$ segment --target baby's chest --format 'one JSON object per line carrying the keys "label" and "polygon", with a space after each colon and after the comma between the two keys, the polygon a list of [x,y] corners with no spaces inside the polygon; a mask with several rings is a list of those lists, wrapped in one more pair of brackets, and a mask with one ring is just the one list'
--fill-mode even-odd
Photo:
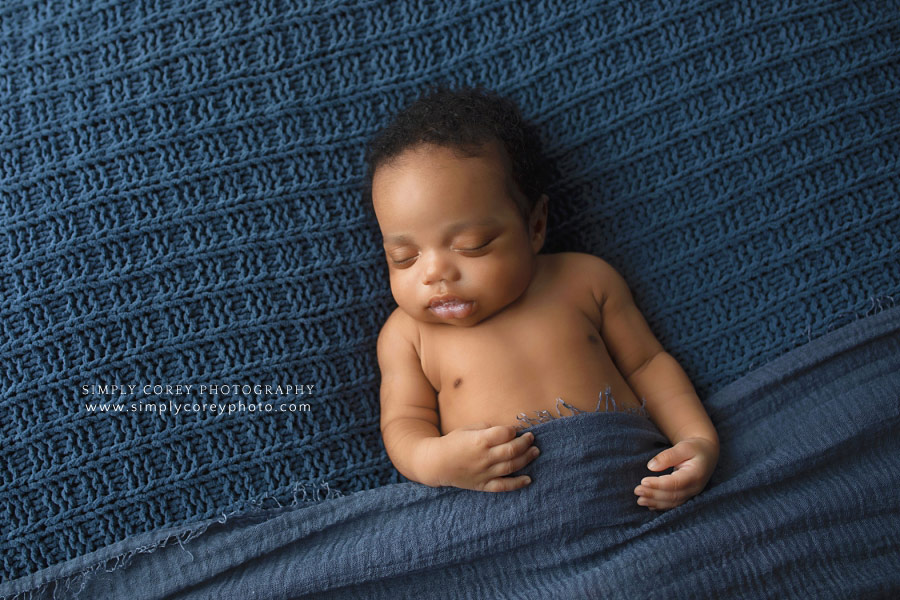
{"label": "baby's chest", "polygon": [[606,353],[596,318],[577,308],[561,306],[545,306],[526,315],[520,314],[518,318],[496,319],[471,328],[437,327],[422,338],[422,367],[433,387],[440,392],[465,385],[498,387],[514,381],[524,381],[540,373],[560,372],[574,367],[583,360],[591,361]]}

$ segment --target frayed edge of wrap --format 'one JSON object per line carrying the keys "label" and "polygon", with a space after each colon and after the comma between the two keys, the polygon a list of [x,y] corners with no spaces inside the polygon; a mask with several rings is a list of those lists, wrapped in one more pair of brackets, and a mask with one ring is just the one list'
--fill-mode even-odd
{"label": "frayed edge of wrap", "polygon": [[[630,407],[618,407],[613,396],[611,389],[608,385],[604,392],[599,395],[597,406],[594,411],[585,411],[571,405],[561,398],[557,398],[555,407],[557,416],[552,415],[549,410],[532,411],[535,416],[531,417],[524,412],[517,415],[517,420],[523,423],[516,428],[522,429],[559,418],[564,418],[583,413],[594,412],[623,412],[637,415],[650,419],[649,414],[646,408],[646,397],[641,397],[641,406],[636,408]],[[561,408],[566,408],[570,414],[566,415],[562,413]]]}

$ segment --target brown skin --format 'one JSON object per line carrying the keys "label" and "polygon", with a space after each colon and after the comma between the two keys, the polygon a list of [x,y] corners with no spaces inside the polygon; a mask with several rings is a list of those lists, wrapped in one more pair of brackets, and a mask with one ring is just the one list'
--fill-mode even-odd
{"label": "brown skin", "polygon": [[[635,490],[641,504],[657,510],[677,506],[704,489],[720,454],[717,434],[684,371],[657,341],[635,305],[625,282],[611,266],[597,257],[579,253],[539,254],[546,234],[547,196],[543,196],[526,221],[514,203],[520,192],[509,175],[509,160],[499,143],[485,144],[483,157],[461,157],[448,148],[425,144],[409,150],[392,162],[378,168],[373,179],[373,203],[383,237],[393,296],[399,305],[384,324],[378,340],[378,358],[381,371],[381,429],[387,453],[398,470],[408,478],[432,486],[446,485],[481,491],[512,491],[530,483],[525,476],[507,477],[537,457],[531,433],[516,437],[519,413],[554,409],[558,397],[584,411],[596,411],[599,394],[609,386],[618,406],[637,408],[643,395],[650,418],[675,446],[657,454],[657,472],[675,466],[673,474],[645,478]],[[437,297],[456,302],[456,309],[442,312],[430,304]]]}

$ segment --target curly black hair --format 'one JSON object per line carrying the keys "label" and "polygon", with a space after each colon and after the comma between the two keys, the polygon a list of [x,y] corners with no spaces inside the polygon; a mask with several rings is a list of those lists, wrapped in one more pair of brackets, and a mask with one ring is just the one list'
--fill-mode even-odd
{"label": "curly black hair", "polygon": [[376,134],[367,145],[365,161],[367,165],[366,184],[367,199],[370,206],[373,175],[378,167],[389,162],[407,150],[424,143],[430,143],[450,148],[464,156],[472,157],[483,155],[485,144],[495,141],[501,142],[511,162],[511,175],[525,199],[515,198],[520,211],[527,220],[536,204],[548,186],[553,172],[551,165],[542,156],[541,142],[536,127],[525,120],[515,102],[479,86],[463,86],[453,90],[440,82],[429,85],[419,98],[394,116],[393,120]]}

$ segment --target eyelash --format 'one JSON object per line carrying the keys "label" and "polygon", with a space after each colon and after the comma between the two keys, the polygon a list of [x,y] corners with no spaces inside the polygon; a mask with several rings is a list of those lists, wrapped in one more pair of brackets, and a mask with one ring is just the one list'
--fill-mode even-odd
{"label": "eyelash", "polygon": [[[475,252],[483,249],[490,244],[493,240],[493,238],[480,245],[476,247],[468,248],[457,248],[458,251],[463,252]],[[401,261],[394,260],[393,258],[390,259],[393,264],[400,266],[410,264],[418,255],[405,259]]]}
{"label": "eyelash", "polygon": [[458,248],[457,250],[465,252],[470,252],[480,250],[484,248],[493,241],[493,239],[489,239],[489,240],[482,244],[476,247],[468,248]]}

